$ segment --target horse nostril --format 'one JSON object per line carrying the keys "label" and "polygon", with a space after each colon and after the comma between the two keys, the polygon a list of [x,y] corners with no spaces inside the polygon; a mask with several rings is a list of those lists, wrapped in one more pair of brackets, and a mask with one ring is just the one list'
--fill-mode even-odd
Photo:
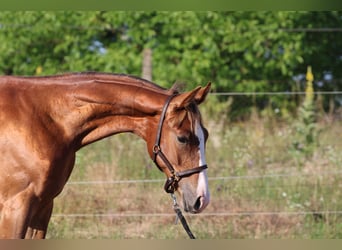
{"label": "horse nostril", "polygon": [[197,211],[201,208],[201,197],[198,197],[194,205],[194,210]]}

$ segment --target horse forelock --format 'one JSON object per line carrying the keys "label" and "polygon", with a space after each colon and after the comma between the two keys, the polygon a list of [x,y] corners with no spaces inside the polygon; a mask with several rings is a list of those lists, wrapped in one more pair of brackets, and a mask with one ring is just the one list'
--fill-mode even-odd
{"label": "horse forelock", "polygon": [[192,103],[183,109],[172,112],[170,119],[174,121],[173,124],[176,124],[176,126],[181,127],[187,119],[190,125],[189,129],[192,134],[196,134],[196,124],[199,123],[202,127],[202,118],[199,110],[196,104]]}
{"label": "horse forelock", "polygon": [[189,121],[190,119],[191,128],[191,132],[194,133],[196,132],[196,123],[199,122],[202,126],[202,120],[200,112],[196,104],[193,102],[186,108],[188,117]]}
{"label": "horse forelock", "polygon": [[181,84],[177,82],[175,82],[171,88],[168,90],[173,94],[177,94],[181,93],[184,88],[183,84]]}

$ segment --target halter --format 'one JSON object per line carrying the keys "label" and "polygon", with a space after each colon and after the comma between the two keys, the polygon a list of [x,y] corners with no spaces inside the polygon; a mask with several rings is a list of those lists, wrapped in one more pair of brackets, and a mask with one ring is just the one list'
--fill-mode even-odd
{"label": "halter", "polygon": [[191,239],[195,239],[195,237],[192,233],[182,213],[176,200],[176,196],[174,194],[178,186],[178,182],[179,182],[181,178],[190,176],[193,174],[198,173],[202,171],[207,168],[206,164],[201,166],[186,170],[178,172],[174,168],[161,149],[160,144],[162,128],[166,113],[168,107],[171,101],[176,95],[175,94],[168,97],[165,103],[161,114],[157,132],[156,140],[152,150],[154,155],[153,156],[153,160],[157,167],[162,171],[162,169],[157,162],[157,156],[159,156],[165,164],[172,175],[167,179],[163,189],[168,193],[170,193],[173,200],[173,204],[174,210],[177,216],[176,218],[180,219],[183,227]]}
{"label": "halter", "polygon": [[153,160],[157,167],[161,170],[162,170],[160,166],[158,165],[157,160],[157,156],[159,156],[163,162],[164,162],[171,174],[171,176],[167,179],[165,184],[164,186],[164,190],[168,193],[173,193],[176,191],[178,182],[184,177],[187,177],[200,172],[207,168],[206,164],[201,166],[186,170],[178,172],[174,168],[161,149],[160,144],[162,128],[166,113],[168,107],[171,101],[176,95],[176,94],[169,96],[165,103],[161,114],[157,132],[156,140],[152,150],[154,154],[153,156]]}

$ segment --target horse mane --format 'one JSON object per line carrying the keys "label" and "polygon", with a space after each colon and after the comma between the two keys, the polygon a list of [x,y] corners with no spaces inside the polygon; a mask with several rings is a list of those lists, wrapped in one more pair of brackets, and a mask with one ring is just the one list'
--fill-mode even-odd
{"label": "horse mane", "polygon": [[167,89],[160,86],[152,82],[134,75],[100,72],[87,71],[85,72],[73,72],[53,75],[41,76],[3,76],[3,79],[10,78],[19,80],[39,82],[43,82],[45,80],[50,83],[64,84],[63,81],[67,80],[71,80],[79,83],[91,81],[104,84],[124,84],[128,85],[141,87],[150,89],[155,91],[165,93],[166,95],[177,94],[180,92],[175,88]]}
{"label": "horse mane", "polygon": [[183,82],[176,81],[172,86],[170,89],[170,90],[172,93],[173,94],[178,94],[184,91],[185,87],[185,83]]}
{"label": "horse mane", "polygon": [[28,80],[41,81],[46,80],[50,81],[55,82],[55,81],[60,82],[64,80],[74,80],[80,82],[90,80],[94,80],[99,83],[105,83],[109,84],[114,83],[119,83],[118,80],[123,81],[124,84],[137,85],[139,84],[145,87],[150,88],[164,92],[171,95],[180,93],[184,91],[185,87],[185,83],[176,81],[169,90],[160,86],[153,82],[134,75],[125,74],[121,73],[97,72],[93,71],[86,71],[84,72],[75,72],[63,73],[54,75],[38,76],[2,76],[5,78],[15,78],[19,80],[23,80],[27,81]]}

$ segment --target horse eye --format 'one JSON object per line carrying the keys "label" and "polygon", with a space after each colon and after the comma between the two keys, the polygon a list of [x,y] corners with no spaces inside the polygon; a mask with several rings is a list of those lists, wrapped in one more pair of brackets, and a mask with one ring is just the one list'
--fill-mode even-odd
{"label": "horse eye", "polygon": [[189,140],[188,139],[186,136],[177,136],[177,138],[178,142],[184,144],[188,143]]}

